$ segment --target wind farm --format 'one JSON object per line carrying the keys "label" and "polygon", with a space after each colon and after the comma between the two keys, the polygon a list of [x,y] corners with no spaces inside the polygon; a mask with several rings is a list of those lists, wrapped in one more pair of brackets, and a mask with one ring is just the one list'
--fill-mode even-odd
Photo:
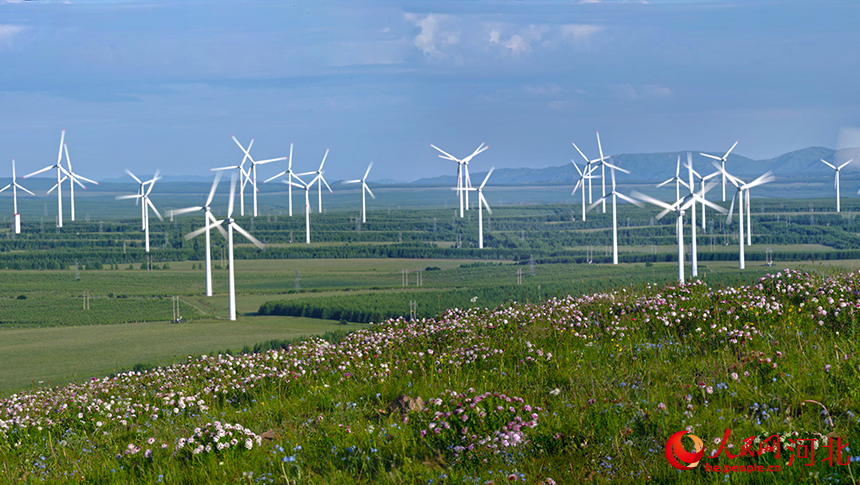
{"label": "wind farm", "polygon": [[855,439],[860,433],[860,371],[860,127],[854,46],[860,3],[712,0],[705,2],[307,2],[1,2],[0,150],[10,163],[0,177],[0,483],[492,484],[631,483],[854,483],[860,475]]}

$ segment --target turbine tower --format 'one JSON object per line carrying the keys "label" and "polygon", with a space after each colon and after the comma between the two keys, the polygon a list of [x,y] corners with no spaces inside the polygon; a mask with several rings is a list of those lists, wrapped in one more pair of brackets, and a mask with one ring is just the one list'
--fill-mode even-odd
{"label": "turbine tower", "polygon": [[316,171],[298,174],[299,176],[316,175],[310,185],[313,185],[314,181],[318,183],[318,209],[319,213],[322,213],[322,187],[323,183],[332,194],[333,192],[323,175],[324,173],[323,167],[330,149],[327,149],[325,153],[321,163],[319,167]]}
{"label": "turbine tower", "polygon": [[[280,177],[286,175],[288,176],[288,180],[292,180],[296,175],[292,170],[292,162],[293,144],[291,141],[290,148],[290,152],[288,165],[288,169],[279,173],[276,175],[267,179],[263,182],[264,184],[270,181]],[[288,185],[288,197],[289,215],[291,218],[293,214],[292,191],[292,185]]]}
{"label": "turbine tower", "polygon": [[375,200],[375,196],[366,184],[366,180],[373,165],[373,160],[369,164],[363,179],[345,181],[344,184],[361,183],[362,187],[362,223],[366,223],[366,193],[370,195]]}
{"label": "turbine tower", "polygon": [[[160,179],[160,171],[157,170],[153,178],[146,182],[142,182],[135,176],[131,172],[126,170],[140,185],[138,193],[133,195],[117,196],[116,200],[133,199],[139,199],[142,205],[142,217],[143,229],[145,233],[145,252],[150,253],[149,232],[149,209],[151,208],[159,219],[163,221],[163,218],[149,198],[155,182]],[[146,184],[150,187],[145,188]]]}
{"label": "turbine tower", "polygon": [[[257,178],[257,165],[261,165],[277,161],[287,160],[287,157],[282,157],[259,161],[255,161],[251,156],[249,152],[254,139],[246,150],[237,139],[233,135],[232,140],[238,145],[245,155],[242,162],[239,167],[240,173],[244,174],[244,181],[240,180],[241,208],[240,206],[241,215],[244,215],[243,199],[244,189],[250,180],[253,191],[253,216],[258,217],[257,202],[257,193],[258,191],[256,182]],[[250,160],[251,164],[250,170],[246,173],[240,166],[244,164],[245,160]]]}
{"label": "turbine tower", "polygon": [[841,165],[837,166],[833,165],[822,159],[819,160],[831,168],[835,170],[835,179],[834,183],[836,191],[836,209],[837,213],[840,212],[840,170],[853,161],[853,159],[850,159],[846,162]]}
{"label": "turbine tower", "polygon": [[[206,235],[205,240],[206,270],[206,296],[213,296],[212,286],[211,263],[211,253],[210,224],[218,222],[211,212],[211,204],[218,184],[223,173],[219,171],[216,174],[206,202],[203,206],[190,207],[171,211],[171,218],[178,215],[204,210],[204,231]],[[228,236],[225,230],[219,225],[214,225],[222,234],[226,239]],[[195,235],[190,237],[186,236],[186,240],[200,234],[190,233]]]}
{"label": "turbine tower", "polygon": [[300,188],[303,188],[305,192],[305,205],[306,227],[306,244],[310,244],[310,221],[309,217],[310,211],[309,192],[313,185],[317,180],[318,175],[308,183],[305,183],[298,175],[293,177],[301,183],[297,184],[289,180],[282,180],[283,183],[293,185]]}
{"label": "turbine tower", "polygon": [[[484,180],[480,186],[476,189],[472,187],[465,188],[466,191],[477,191],[478,197],[478,202],[479,216],[478,220],[479,228],[479,249],[484,249],[483,238],[482,207],[486,207],[488,214],[492,215],[492,211],[482,193],[482,190],[495,168],[491,167]],[[454,187],[452,190],[456,190]]]}
{"label": "turbine tower", "polygon": [[61,132],[61,138],[58,153],[58,157],[56,163],[24,176],[22,178],[26,179],[30,177],[52,169],[57,169],[57,182],[55,186],[57,190],[58,210],[57,227],[62,227],[63,219],[62,203],[61,188],[61,184],[65,179],[61,177],[62,175],[69,176],[69,172],[61,165],[64,143],[65,131],[64,128]]}
{"label": "turbine tower", "polygon": [[630,172],[604,161],[603,165],[610,167],[611,173],[612,189],[611,193],[606,195],[589,206],[588,210],[592,209],[601,203],[605,203],[606,198],[611,197],[612,203],[612,230],[613,252],[613,264],[618,265],[617,221],[616,198],[618,197],[640,207],[644,207],[642,203],[630,197],[624,195],[617,191],[615,181],[615,169],[623,172],[629,174]]}
{"label": "turbine tower", "polygon": [[638,199],[658,206],[664,209],[657,217],[658,220],[670,212],[676,213],[676,227],[678,250],[678,279],[681,284],[685,283],[684,268],[683,218],[686,210],[698,202],[706,204],[719,211],[726,212],[723,208],[703,199],[700,199],[698,195],[694,193],[676,201],[672,205],[646,195],[634,191],[631,195]]}
{"label": "turbine tower", "polygon": [[[749,198],[749,189],[773,181],[774,178],[771,172],[767,172],[750,183],[746,183],[726,172],[721,170],[731,184],[735,186],[737,190],[732,199],[727,218],[727,224],[730,224],[734,208],[735,198],[738,198],[739,239],[739,269],[745,269],[745,260],[744,245],[751,245],[748,240],[745,244],[744,237],[744,219],[743,215],[744,201],[744,190]],[[715,162],[715,167],[720,168]],[[749,225],[749,217],[747,223]]]}
{"label": "turbine tower", "polygon": [[722,179],[722,201],[725,202],[726,200],[726,180],[725,165],[727,158],[734,148],[735,148],[739,141],[736,141],[728,151],[722,157],[718,157],[704,153],[700,153],[700,155],[707,157],[720,162],[719,168],[723,174]]}
{"label": "turbine tower", "polygon": [[21,230],[21,222],[20,215],[17,208],[17,189],[20,189],[31,195],[35,196],[36,195],[16,182],[15,160],[13,158],[12,163],[12,182],[0,190],[2,192],[12,187],[13,197],[13,226],[15,234],[20,234]]}
{"label": "turbine tower", "polygon": [[198,230],[186,235],[186,239],[190,239],[205,231],[210,227],[220,227],[222,223],[227,223],[228,258],[229,290],[229,318],[232,322],[236,320],[236,312],[235,289],[233,231],[235,230],[241,234],[260,249],[265,249],[265,245],[239,226],[232,217],[234,202],[236,180],[234,174],[231,181],[231,188],[228,206],[227,217],[219,221],[215,221]]}
{"label": "turbine tower", "polygon": [[70,180],[70,199],[71,203],[70,205],[71,221],[75,221],[75,210],[74,187],[75,182],[85,190],[86,188],[78,179],[97,185],[99,185],[99,183],[78,174],[73,171],[67,147],[67,144],[63,143],[64,152],[68,169],[68,176]]}
{"label": "turbine tower", "polygon": [[590,179],[594,177],[590,173],[596,167],[592,167],[587,163],[584,170],[580,170],[579,168],[573,160],[571,160],[580,177],[575,186],[571,194],[572,197],[579,188],[582,196],[582,221],[586,221],[585,180],[588,179],[590,185]]}

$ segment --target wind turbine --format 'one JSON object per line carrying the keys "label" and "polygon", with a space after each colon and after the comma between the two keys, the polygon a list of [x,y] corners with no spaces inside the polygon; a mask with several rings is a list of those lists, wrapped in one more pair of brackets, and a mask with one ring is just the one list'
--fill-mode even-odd
{"label": "wind turbine", "polygon": [[[244,215],[243,199],[244,189],[250,180],[253,190],[253,216],[258,217],[257,202],[257,193],[258,191],[256,183],[257,175],[257,165],[261,165],[277,161],[282,161],[287,159],[287,157],[282,157],[259,161],[255,161],[251,156],[249,152],[254,140],[253,139],[246,150],[236,138],[232,136],[233,141],[241,148],[245,155],[242,162],[239,167],[240,171],[244,176],[244,181],[240,180],[240,214]],[[251,169],[246,173],[242,167],[246,159],[251,161]]]}
{"label": "wind turbine", "polygon": [[325,153],[321,163],[319,167],[316,171],[298,174],[299,176],[312,175],[316,175],[310,184],[312,186],[314,182],[318,182],[318,209],[319,213],[322,213],[322,184],[325,184],[329,191],[333,194],[333,192],[329,185],[325,180],[323,176],[324,172],[323,167],[330,149],[327,149]]}
{"label": "wind turbine", "polygon": [[450,160],[458,163],[457,182],[457,194],[460,199],[460,216],[464,218],[464,203],[465,205],[465,210],[469,210],[468,189],[472,188],[468,171],[468,164],[473,157],[487,150],[489,146],[482,142],[476,150],[470,155],[462,159],[458,159],[432,144],[429,145],[444,155],[436,155],[440,158]]}
{"label": "wind turbine", "polygon": [[227,217],[219,221],[216,220],[202,228],[185,235],[186,241],[213,227],[220,227],[225,221],[227,225],[228,257],[229,288],[229,320],[236,321],[235,285],[233,247],[233,231],[234,229],[259,248],[265,250],[265,245],[239,226],[232,217],[234,205],[235,188],[236,182],[234,175],[231,181],[231,187],[228,208]]}
{"label": "wind turbine", "polygon": [[[601,162],[604,160],[601,158],[589,160],[573,141],[572,144],[586,162],[585,165],[584,170],[580,172],[581,178],[586,171],[588,174],[588,203],[591,204],[592,202],[592,188],[591,179],[596,177],[590,175],[597,167],[593,165],[597,162]],[[579,171],[578,166],[576,171]],[[574,163],[575,167],[577,165]]]}
{"label": "wind turbine", "polygon": [[585,180],[588,179],[590,184],[590,179],[593,178],[591,172],[594,168],[587,164],[586,163],[585,170],[580,170],[575,162],[571,160],[573,164],[580,176],[571,194],[573,196],[577,189],[581,189],[582,201],[582,220],[585,221],[586,219],[585,185]]}
{"label": "wind turbine", "polygon": [[362,185],[362,223],[366,223],[366,197],[365,193],[369,194],[375,200],[375,196],[366,184],[366,180],[373,165],[373,160],[369,164],[365,174],[363,178],[358,180],[352,180],[343,182],[344,184],[361,183]]}
{"label": "wind turbine", "polygon": [[[217,172],[208,196],[203,206],[190,207],[171,211],[171,218],[174,216],[197,211],[204,210],[205,242],[206,266],[206,296],[212,296],[211,256],[210,231],[210,223],[218,222],[212,214],[210,205],[212,201],[218,184],[223,172]],[[228,236],[225,230],[219,225],[214,226],[227,238]]]}
{"label": "wind turbine", "polygon": [[77,180],[80,179],[99,186],[98,182],[96,182],[78,174],[73,171],[68,151],[67,146],[64,142],[63,147],[68,168],[68,176],[70,180],[70,195],[71,203],[70,208],[71,216],[71,220],[75,222],[75,209],[74,188],[74,184],[76,183],[86,190],[86,187],[80,182]]}
{"label": "wind turbine", "polygon": [[64,180],[61,176],[62,174],[69,175],[68,171],[62,167],[61,163],[62,159],[64,142],[65,130],[63,129],[61,133],[61,138],[58,153],[58,158],[56,163],[22,177],[25,179],[43,172],[53,169],[57,169],[57,184],[56,184],[58,200],[58,210],[57,227],[62,227],[63,217],[62,207],[61,184]]}
{"label": "wind turbine", "polygon": [[[288,176],[288,180],[292,180],[296,175],[292,170],[292,163],[293,143],[291,143],[290,148],[290,152],[288,165],[288,169],[279,173],[276,175],[265,180],[264,179],[264,184],[270,181],[280,177],[286,175]],[[293,214],[292,193],[292,183],[288,187],[289,211],[289,215],[291,218]]]}
{"label": "wind turbine", "polygon": [[21,230],[21,226],[20,215],[17,209],[17,189],[20,189],[34,196],[36,195],[16,182],[15,160],[13,158],[12,163],[12,182],[0,190],[2,192],[12,187],[13,197],[13,206],[14,234],[20,234]]}
{"label": "wind turbine", "polygon": [[[744,196],[744,190],[749,198],[749,189],[775,180],[771,172],[766,173],[749,183],[745,183],[740,179],[731,175],[726,172],[721,170],[727,178],[737,189],[728,212],[727,224],[730,224],[734,208],[735,198],[736,196],[738,200],[739,236],[739,269],[745,269],[744,238],[744,222],[743,218]],[[746,244],[751,246],[751,241],[747,240]],[[751,222],[748,216],[747,221],[747,226]],[[714,165],[719,168],[716,162]]]}
{"label": "wind turbine", "polygon": [[[676,200],[679,200],[681,198],[680,193],[680,186],[683,185],[688,188],[692,190],[691,186],[686,183],[680,176],[680,172],[681,160],[679,155],[677,159],[676,172],[675,176],[657,185],[658,188],[663,186],[669,183],[674,181],[676,186]],[[690,157],[688,153],[688,164]]]}
{"label": "wind turbine", "polygon": [[[492,211],[482,193],[482,190],[495,168],[491,167],[484,180],[480,186],[476,189],[472,187],[467,187],[462,190],[469,191],[477,191],[478,195],[478,202],[479,216],[478,220],[479,226],[479,249],[484,249],[483,238],[482,207],[485,207],[491,216]],[[458,190],[453,188],[452,188],[452,190]]]}
{"label": "wind turbine", "polygon": [[[126,169],[127,173],[133,177],[140,185],[139,189],[137,194],[131,195],[117,196],[116,200],[131,199],[139,199],[142,205],[142,215],[143,229],[145,232],[145,252],[150,253],[149,234],[149,207],[153,210],[158,218],[163,221],[163,218],[149,198],[149,195],[153,188],[156,181],[160,179],[160,171],[157,170],[153,178],[146,182],[142,182],[128,170]],[[146,184],[150,187],[145,188]]]}
{"label": "wind turbine", "polygon": [[723,174],[722,179],[722,201],[725,202],[726,200],[726,180],[725,165],[727,158],[733,149],[735,148],[739,141],[736,141],[734,145],[728,150],[724,156],[718,157],[704,153],[700,153],[700,155],[713,159],[720,162],[719,168]]}
{"label": "wind turbine", "polygon": [[680,283],[684,284],[684,256],[683,233],[683,218],[685,211],[697,202],[706,204],[721,212],[726,212],[723,208],[703,199],[700,199],[698,195],[693,193],[671,204],[667,203],[646,195],[633,191],[632,196],[644,201],[665,209],[657,215],[658,220],[670,212],[676,213],[676,229],[678,245],[678,278]]}
{"label": "wind turbine", "polygon": [[[715,172],[707,176],[703,177],[694,170],[692,166],[692,154],[688,151],[686,166],[688,169],[690,196],[694,196],[695,188],[694,176],[701,178],[701,187],[698,196],[699,201],[702,201],[702,217],[704,221],[705,215],[705,194],[713,185],[706,182],[721,172]],[[691,212],[691,277],[698,277],[697,237],[696,212],[696,206],[694,201]],[[725,213],[724,208],[721,212]],[[703,230],[705,229],[703,221]]]}
{"label": "wind turbine", "polygon": [[610,167],[611,171],[612,190],[611,193],[604,196],[600,199],[589,206],[588,210],[592,209],[602,202],[605,204],[606,198],[611,197],[612,203],[612,229],[613,251],[613,264],[618,265],[618,259],[617,228],[616,198],[618,197],[640,207],[644,206],[642,203],[630,197],[624,195],[617,191],[615,181],[615,169],[628,174],[631,172],[622,169],[604,161],[603,165]]}
{"label": "wind turbine", "polygon": [[836,194],[837,212],[840,212],[840,191],[839,176],[841,169],[853,161],[853,159],[851,159],[839,166],[835,166],[820,158],[820,161],[835,170],[835,180],[834,184],[836,189]]}
{"label": "wind turbine", "polygon": [[283,183],[296,186],[304,189],[305,193],[305,204],[306,226],[306,244],[310,244],[310,221],[309,217],[310,211],[309,192],[319,175],[306,184],[298,175],[293,177],[301,183],[297,184],[289,180],[282,180]]}

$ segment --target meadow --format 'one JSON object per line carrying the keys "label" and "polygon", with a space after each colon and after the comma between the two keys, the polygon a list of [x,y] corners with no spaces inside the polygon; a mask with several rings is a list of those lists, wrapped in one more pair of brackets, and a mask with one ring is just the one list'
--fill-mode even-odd
{"label": "meadow", "polygon": [[[92,379],[55,388],[34,389],[7,396],[0,409],[0,452],[5,480],[29,483],[82,481],[132,483],[642,483],[856,483],[860,468],[857,440],[860,408],[860,363],[857,344],[859,272],[831,270],[807,273],[785,268],[744,286],[719,286],[712,281],[668,286],[651,283],[531,303],[513,302],[491,309],[478,304],[422,320],[390,319],[356,331],[335,344],[314,337],[283,349],[241,355],[217,354],[188,357],[184,363]],[[664,453],[668,437],[683,430],[704,441],[702,464],[688,471],[671,467]],[[709,472],[705,466],[745,466],[761,465],[763,472]]]}

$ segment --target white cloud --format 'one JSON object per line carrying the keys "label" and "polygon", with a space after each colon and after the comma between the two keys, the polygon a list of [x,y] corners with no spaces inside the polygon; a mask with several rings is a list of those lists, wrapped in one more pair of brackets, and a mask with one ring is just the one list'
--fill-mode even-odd
{"label": "white cloud", "polygon": [[503,44],[505,48],[510,49],[513,56],[519,56],[520,54],[527,53],[531,51],[531,47],[519,34],[514,34]]}
{"label": "white cloud", "polygon": [[563,38],[570,39],[576,42],[584,42],[588,40],[593,36],[604,29],[603,27],[595,25],[583,24],[567,24],[561,26],[562,34]]}
{"label": "white cloud", "polygon": [[443,31],[440,24],[445,21],[450,19],[451,16],[439,14],[429,14],[422,18],[413,13],[405,13],[405,18],[419,27],[422,31],[414,38],[414,45],[420,49],[427,55],[432,57],[443,58],[447,56],[446,52],[441,51],[439,47],[448,47],[459,43],[459,32],[449,31]]}
{"label": "white cloud", "polygon": [[0,24],[0,41],[9,40],[16,35],[26,30],[26,27],[20,26],[18,25]]}

